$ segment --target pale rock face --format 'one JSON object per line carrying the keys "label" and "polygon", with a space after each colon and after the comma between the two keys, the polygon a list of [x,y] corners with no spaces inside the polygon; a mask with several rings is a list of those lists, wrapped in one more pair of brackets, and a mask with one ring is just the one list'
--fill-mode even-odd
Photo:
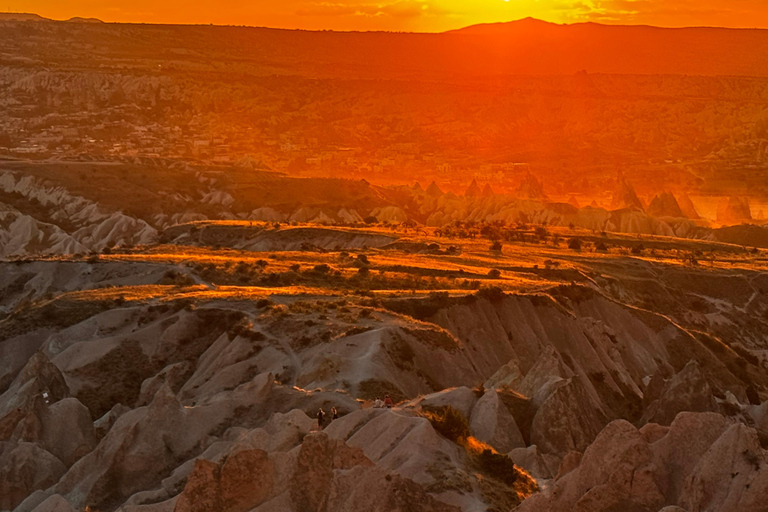
{"label": "pale rock face", "polygon": [[235,442],[236,446],[263,450],[270,453],[278,451],[287,451],[300,444],[303,438],[310,433],[317,422],[301,411],[295,409],[285,414],[275,413],[264,427],[242,433]]}
{"label": "pale rock face", "polygon": [[568,379],[551,392],[536,412],[532,423],[530,441],[540,447],[544,453],[550,453],[563,455],[570,451],[583,451],[607,422],[607,417],[601,409],[599,404],[595,403],[579,381],[575,379]]}
{"label": "pale rock face", "polygon": [[394,206],[376,208],[369,214],[376,217],[380,222],[401,223],[409,219],[407,215],[401,208]]}
{"label": "pale rock face", "polygon": [[170,365],[154,376],[142,382],[140,394],[136,406],[148,405],[159,389],[166,382],[171,389],[179,390],[184,382],[184,377],[188,374],[191,369],[191,364],[185,361]]}
{"label": "pale rock face", "polygon": [[212,511],[235,512],[279,510],[300,512],[304,511],[403,510],[447,512],[459,509],[439,502],[425,494],[420,486],[412,481],[374,466],[359,448],[350,447],[341,440],[334,440],[324,433],[307,435],[302,444],[289,453],[269,454],[261,450],[242,450],[233,453],[219,463],[198,459],[183,491],[176,502],[174,510],[178,512],[205,512]]}
{"label": "pale rock face", "polygon": [[583,455],[579,452],[573,451],[569,451],[563,458],[558,468],[555,478],[559,480],[579,466]]}
{"label": "pale rock face", "polygon": [[[646,440],[647,436],[622,419],[608,424],[585,452],[580,462],[576,461],[578,454],[566,456],[552,489],[528,499],[520,507],[520,511],[614,510],[617,506],[623,510],[684,510],[737,512],[764,510],[768,491],[768,465],[765,451],[760,447],[756,431],[740,423],[731,422],[719,414],[686,412],[679,415],[664,435],[649,444]],[[563,471],[567,460],[573,458],[568,466],[576,465],[569,471]]]}
{"label": "pale rock face", "polygon": [[519,385],[524,376],[521,371],[517,363],[513,360],[511,360],[491,376],[484,384],[484,388],[497,388],[506,387],[514,389]]}
{"label": "pale rock face", "polygon": [[663,499],[648,472],[641,469],[652,462],[652,452],[635,427],[623,420],[617,420],[607,425],[585,452],[578,466],[558,478],[554,484],[555,488],[548,497],[535,500],[526,500],[519,509],[525,511],[608,510],[625,502],[628,507],[630,503],[660,507],[663,503]]}
{"label": "pale rock face", "polygon": [[54,495],[52,491],[37,490],[33,492],[13,510],[16,512],[31,512],[41,504]]}
{"label": "pale rock face", "polygon": [[[536,445],[532,445],[526,448],[524,447],[515,448],[508,453],[509,458],[517,465],[521,467],[538,480],[547,480],[551,479],[557,475],[558,466],[562,466],[558,457],[540,453]],[[578,452],[569,452],[573,454]]]}
{"label": "pale rock face", "polygon": [[82,457],[90,452],[97,444],[90,412],[77,398],[65,398],[49,407],[42,415],[41,421],[42,425],[41,441],[43,446],[65,464],[68,468]]}
{"label": "pale rock face", "polygon": [[22,421],[31,422],[37,425],[32,431],[28,431],[24,437],[30,440],[38,440],[40,433],[40,418],[47,406],[42,393],[48,393],[48,403],[54,403],[69,396],[69,389],[61,372],[43,353],[38,351],[32,357],[13,382],[7,391],[0,396],[0,441],[10,439]]}
{"label": "pale rock face", "polygon": [[118,403],[108,412],[101,417],[93,423],[95,435],[100,439],[103,438],[116,422],[119,417],[131,410],[129,407]]}
{"label": "pale rock face", "polygon": [[670,503],[677,503],[687,475],[691,473],[699,460],[712,444],[725,430],[727,423],[723,416],[713,413],[689,413],[685,412],[678,415],[672,423],[667,434],[652,445],[655,456],[659,486]]}
{"label": "pale rock face", "polygon": [[563,381],[573,375],[572,370],[565,365],[554,347],[550,346],[543,350],[541,355],[534,366],[526,373],[524,378],[520,384],[513,389],[528,397],[546,397],[548,393],[540,393],[544,389],[552,389],[552,386]]}
{"label": "pale rock face", "polygon": [[[285,214],[279,212],[272,208],[268,207],[262,207],[253,210],[247,217],[250,220],[268,222],[283,222],[287,221],[288,216]],[[180,224],[181,222],[177,222]]]}
{"label": "pale rock face", "polygon": [[707,511],[731,510],[749,512],[764,510],[768,501],[768,460],[759,443],[756,432],[743,424],[733,424],[711,445],[686,480],[680,499],[680,505],[692,509]]}
{"label": "pale rock face", "polygon": [[71,194],[63,188],[47,186],[31,176],[18,176],[12,172],[6,171],[0,174],[0,191],[22,195],[27,200],[37,202],[48,211],[50,219],[55,223],[66,220],[66,225],[76,226],[72,232],[67,232],[57,225],[44,222],[9,208],[0,211],[0,257],[38,253],[45,254],[67,254],[82,253],[91,250],[99,251],[111,243],[119,245],[130,244],[145,244],[154,241],[158,235],[157,230],[142,220],[131,217],[119,212],[105,212],[97,203]]}
{"label": "pale rock face", "polygon": [[697,220],[695,219],[700,219],[700,216],[695,207],[695,206],[690,198],[686,193],[682,193],[678,198],[678,203],[683,215],[687,218]]}
{"label": "pale rock face", "polygon": [[688,411],[701,412],[718,410],[712,391],[697,362],[691,360],[682,371],[666,382],[659,398],[648,406],[643,416],[642,422],[652,422],[664,425],[670,424],[680,411]]}
{"label": "pale rock face", "polygon": [[501,400],[496,390],[491,388],[477,402],[472,410],[469,426],[473,435],[480,440],[486,442],[501,452],[508,452],[516,448],[521,448],[525,446],[525,441],[513,417]]}
{"label": "pale rock face", "polygon": [[199,442],[200,437],[197,432],[213,427],[194,420],[196,410],[184,410],[168,387],[164,386],[158,392],[151,404],[144,408],[135,409],[121,416],[96,449],[78,461],[59,482],[55,489],[77,507],[91,506],[98,507],[111,500],[122,499],[159,481],[161,475],[181,462],[180,458],[194,449]]}
{"label": "pale rock face", "polygon": [[383,409],[364,409],[347,415],[332,423],[325,431],[332,438],[345,440],[350,446],[360,448],[368,458],[379,466],[411,479],[420,484],[433,485],[439,481],[441,473],[446,471],[455,472],[455,468],[461,466],[462,454],[460,449],[436,433],[427,419],[421,417],[409,411],[398,411]]}
{"label": "pale rock face", "polygon": [[75,512],[75,509],[61,496],[57,494],[54,494],[35,508],[34,508],[33,512]]}
{"label": "pale rock face", "polygon": [[464,386],[461,387],[451,388],[424,396],[410,402],[407,406],[420,406],[426,408],[435,408],[439,407],[450,406],[462,413],[468,419],[478,399],[474,391]]}
{"label": "pale rock face", "polygon": [[0,510],[12,510],[34,491],[46,489],[55,484],[67,469],[62,462],[53,455],[36,445],[28,442],[20,442],[14,445],[7,443],[0,444]]}
{"label": "pale rock face", "polygon": [[652,444],[661,439],[669,432],[670,427],[661,426],[655,423],[647,423],[640,428],[640,432],[644,439],[647,443]]}

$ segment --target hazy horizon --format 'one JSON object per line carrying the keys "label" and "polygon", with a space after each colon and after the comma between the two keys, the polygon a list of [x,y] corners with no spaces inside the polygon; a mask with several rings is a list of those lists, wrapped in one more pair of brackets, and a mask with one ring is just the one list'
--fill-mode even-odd
{"label": "hazy horizon", "polygon": [[134,2],[112,2],[106,6],[89,0],[79,0],[61,3],[45,0],[9,2],[3,13],[33,13],[43,17],[62,21],[74,18],[93,18],[112,23],[147,23],[151,24],[244,26],[309,30],[414,32],[438,33],[484,23],[504,23],[529,18],[560,24],[592,22],[610,25],[653,26],[663,28],[690,28],[697,27],[761,29],[768,28],[768,15],[759,0],[743,0],[725,5],[715,0],[696,2],[673,0],[662,2],[607,0],[584,2],[552,0],[482,0],[470,3],[456,0],[399,0],[375,3],[358,0],[342,0],[335,2],[313,2],[305,0],[291,0],[278,7],[260,2],[255,5],[233,0],[224,0],[214,8],[202,2],[195,1],[183,3],[173,0],[159,6],[145,0]]}

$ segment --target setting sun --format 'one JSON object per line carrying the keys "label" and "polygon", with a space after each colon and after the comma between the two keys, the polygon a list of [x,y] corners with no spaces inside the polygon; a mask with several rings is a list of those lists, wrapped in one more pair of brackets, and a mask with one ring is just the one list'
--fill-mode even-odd
{"label": "setting sun", "polygon": [[67,19],[74,16],[99,18],[105,21],[160,23],[181,23],[264,26],[286,28],[351,30],[375,30],[436,32],[460,28],[471,24],[501,22],[530,17],[558,23],[572,23],[590,21],[615,24],[646,24],[671,27],[696,26],[764,27],[768,24],[763,0],[724,1],[720,0],[668,0],[662,1],[628,0],[386,0],[375,2],[368,0],[338,0],[330,2],[305,0],[287,0],[277,3],[264,1],[222,0],[213,4],[207,0],[169,0],[162,2],[143,0],[100,2],[89,0],[10,0],[7,8],[15,12],[32,12],[57,19]]}

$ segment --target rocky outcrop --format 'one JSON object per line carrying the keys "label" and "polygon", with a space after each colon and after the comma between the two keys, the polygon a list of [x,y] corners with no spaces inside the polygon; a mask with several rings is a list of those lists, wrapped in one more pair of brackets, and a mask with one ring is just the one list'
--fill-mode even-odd
{"label": "rocky outcrop", "polygon": [[764,509],[768,500],[768,458],[765,451],[761,448],[756,431],[741,424],[733,424],[709,447],[686,480],[680,499],[680,505],[691,510],[704,510],[756,512]]}
{"label": "rocky outcrop", "polygon": [[37,440],[40,435],[40,417],[49,403],[55,403],[69,396],[69,389],[63,376],[57,367],[51,363],[46,355],[38,351],[32,356],[5,393],[0,396],[0,441],[10,439],[21,423],[21,430],[19,434],[26,439]]}
{"label": "rocky outcrop", "polygon": [[75,509],[62,497],[60,495],[54,494],[43,501],[34,508],[32,512],[75,512]]}
{"label": "rocky outcrop", "polygon": [[611,210],[626,209],[632,209],[642,211],[644,210],[642,203],[638,197],[633,187],[625,178],[623,174],[619,174],[617,178],[616,187],[613,193],[610,208]]}
{"label": "rocky outcrop", "polygon": [[516,448],[525,447],[525,442],[513,416],[505,406],[496,390],[492,388],[487,391],[477,402],[472,410],[469,426],[471,432],[476,438],[489,444],[501,452],[508,452]]}
{"label": "rocky outcrop", "polygon": [[474,178],[471,183],[465,192],[465,197],[472,198],[477,197],[481,195],[481,190],[478,185]]}
{"label": "rocky outcrop", "polygon": [[419,406],[426,409],[450,406],[461,412],[468,419],[478,399],[476,392],[465,386],[455,388],[450,388],[418,398],[406,405],[415,407]]}
{"label": "rocky outcrop", "polygon": [[48,488],[56,483],[66,470],[64,464],[53,455],[35,444],[27,442],[9,443],[4,441],[0,446],[0,510],[12,510],[34,491]]}
{"label": "rocky outcrop", "polygon": [[673,194],[669,192],[663,192],[663,193],[654,197],[646,210],[646,214],[656,217],[670,217],[677,218],[686,217]]}
{"label": "rocky outcrop", "polygon": [[[700,367],[696,361],[691,361],[677,374],[663,384],[663,389],[657,390],[658,397],[648,405],[641,421],[645,423],[656,423],[662,425],[669,425],[681,411],[687,411],[702,412],[719,410],[711,388]],[[645,400],[653,398],[653,390],[649,390]],[[656,378],[656,382],[660,381]]]}
{"label": "rocky outcrop", "polygon": [[97,444],[92,420],[88,409],[76,398],[65,398],[46,408],[40,418],[42,430],[40,438],[41,444],[68,467],[93,450]]}
{"label": "rocky outcrop", "polygon": [[585,511],[630,510],[675,510],[678,506],[685,510],[716,511],[762,511],[768,487],[766,453],[757,443],[756,432],[741,424],[730,425],[722,416],[712,413],[683,413],[677,417],[666,435],[653,443],[648,443],[637,429],[626,421],[618,420],[608,424],[585,452],[578,466],[558,477],[551,492],[534,496],[525,501],[519,509],[524,512],[536,510],[541,512],[575,510]]}
{"label": "rocky outcrop", "polygon": [[249,510],[280,510],[300,512],[306,511],[401,510],[448,512],[460,509],[439,502],[425,493],[423,489],[412,481],[380,469],[357,448],[350,447],[342,441],[333,439],[324,433],[315,433],[306,437],[301,445],[288,453],[269,454],[260,450],[242,450],[231,454],[219,463],[198,459],[184,489],[176,502],[174,512],[245,512]]}
{"label": "rocky outcrop", "polygon": [[514,192],[514,196],[523,199],[535,199],[537,200],[546,199],[546,195],[543,186],[539,180],[529,172],[527,172],[521,183]]}
{"label": "rocky outcrop", "polygon": [[425,191],[428,197],[437,198],[443,196],[444,192],[438,186],[435,181],[432,181]]}
{"label": "rocky outcrop", "polygon": [[145,244],[155,240],[158,231],[143,220],[126,215],[119,211],[106,211],[102,205],[86,198],[73,195],[63,187],[51,187],[32,176],[7,171],[0,173],[0,193],[8,194],[13,198],[20,197],[24,199],[18,206],[28,208],[31,214],[6,205],[0,213],[0,256],[35,254],[67,254],[80,253],[90,250],[100,251],[106,246]]}
{"label": "rocky outcrop", "polygon": [[684,192],[683,192],[678,196],[677,201],[681,211],[686,218],[694,220],[697,220],[701,218],[693,202],[689,196]]}
{"label": "rocky outcrop", "polygon": [[594,400],[584,386],[579,380],[571,378],[557,383],[551,393],[538,408],[533,420],[530,437],[531,443],[537,445],[546,453],[551,453],[563,455],[571,451],[583,451],[592,441],[608,420],[599,403]]}
{"label": "rocky outcrop", "polygon": [[752,216],[748,198],[732,196],[725,200],[718,206],[716,219],[718,223],[725,224],[738,224],[752,220]]}
{"label": "rocky outcrop", "polygon": [[217,425],[222,418],[208,416],[204,409],[184,409],[167,386],[160,389],[149,406],[136,409],[119,417],[97,448],[81,459],[73,466],[55,487],[56,491],[77,507],[90,506],[100,508],[121,502],[134,493],[158,484],[161,478],[196,450],[200,450],[205,434]]}

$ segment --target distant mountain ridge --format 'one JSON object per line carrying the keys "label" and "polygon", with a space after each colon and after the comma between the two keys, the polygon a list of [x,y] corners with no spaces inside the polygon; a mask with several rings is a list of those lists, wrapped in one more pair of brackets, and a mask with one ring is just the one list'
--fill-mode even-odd
{"label": "distant mountain ridge", "polygon": [[[50,18],[44,17],[34,13],[0,12],[0,21],[43,21],[48,22],[57,21]],[[64,21],[70,22],[83,23],[102,23],[104,22],[96,18],[84,17],[74,17]]]}
{"label": "distant mountain ridge", "polygon": [[448,34],[455,33],[478,35],[492,35],[504,33],[513,30],[549,30],[554,33],[559,29],[585,27],[602,27],[610,29],[625,28],[654,29],[665,31],[715,30],[736,32],[741,31],[759,31],[768,32],[768,28],[761,28],[747,27],[741,28],[710,26],[704,26],[665,27],[643,24],[608,24],[590,21],[573,23],[555,23],[531,17],[502,22],[481,23],[443,32]]}
{"label": "distant mountain ridge", "polygon": [[[768,70],[763,64],[768,56],[768,30],[755,28],[692,27],[670,28],[645,25],[611,25],[589,22],[570,24],[557,24],[530,18],[510,22],[479,24],[444,33],[448,35],[484,38],[489,46],[503,49],[495,52],[498,60],[503,60],[502,55],[528,57],[527,66],[534,73],[549,70],[570,74],[584,68],[592,73],[669,74],[767,76]],[[512,67],[507,60],[507,70]]]}
{"label": "distant mountain ridge", "polygon": [[0,21],[52,21],[52,20],[33,13],[26,13],[4,12],[0,12]]}
{"label": "distant mountain ridge", "polygon": [[[666,28],[586,23],[563,25],[528,19],[505,23],[478,25],[443,33],[339,32],[220,26],[182,25],[105,24],[83,18],[72,18],[81,29],[73,29],[73,41],[96,39],[105,50],[120,52],[130,49],[155,55],[192,43],[213,54],[237,54],[259,65],[300,66],[314,76],[333,74],[359,78],[445,76],[573,75],[585,69],[588,73],[656,75],[741,76],[768,77],[768,29],[690,28]],[[47,20],[35,14],[0,13],[0,21]],[[15,38],[13,23],[4,23],[0,38]],[[69,60],[72,53],[62,46],[62,59]],[[123,32],[135,40],[127,48]]]}

